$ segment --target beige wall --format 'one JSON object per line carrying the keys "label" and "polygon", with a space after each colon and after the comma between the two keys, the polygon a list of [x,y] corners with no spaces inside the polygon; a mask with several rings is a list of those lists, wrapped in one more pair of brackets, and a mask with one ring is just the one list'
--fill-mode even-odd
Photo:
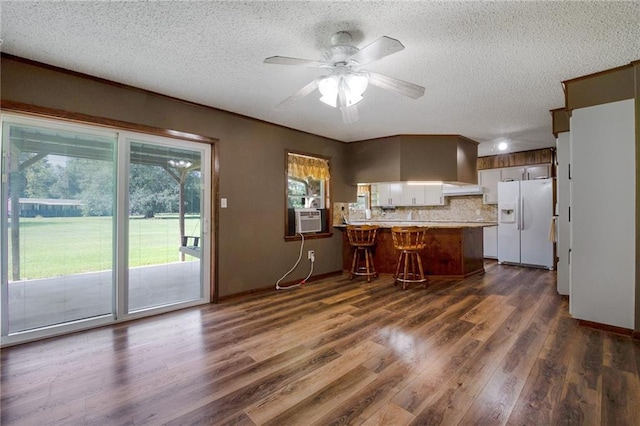
{"label": "beige wall", "polygon": [[[217,249],[219,257],[218,268],[218,293],[221,297],[267,287],[275,283],[294,263],[298,256],[299,242],[284,242],[284,168],[285,148],[331,157],[333,201],[354,202],[356,197],[356,188],[346,184],[345,144],[332,140],[214,109],[196,105],[134,89],[91,79],[54,69],[3,57],[1,64],[1,96],[3,101],[10,101],[150,126],[175,130],[216,138],[219,164],[219,197],[227,198],[229,207],[218,211]],[[322,274],[342,270],[341,233],[336,233],[332,238],[311,240],[306,243],[306,249],[315,249],[316,259],[314,274]],[[303,278],[308,271],[306,262],[284,281]]]}

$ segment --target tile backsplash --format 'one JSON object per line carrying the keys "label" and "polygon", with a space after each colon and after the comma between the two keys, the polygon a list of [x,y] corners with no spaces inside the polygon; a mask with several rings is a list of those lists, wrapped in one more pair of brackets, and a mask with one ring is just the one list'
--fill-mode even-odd
{"label": "tile backsplash", "polygon": [[[497,205],[487,205],[483,204],[481,195],[445,197],[445,204],[441,206],[397,207],[393,209],[383,209],[378,206],[371,209],[372,221],[392,220],[405,221],[443,221],[466,222],[476,221],[491,222],[497,221]],[[365,211],[350,208],[348,203],[334,203],[333,218],[333,224],[341,224],[343,215],[350,221],[360,221],[365,220]]]}

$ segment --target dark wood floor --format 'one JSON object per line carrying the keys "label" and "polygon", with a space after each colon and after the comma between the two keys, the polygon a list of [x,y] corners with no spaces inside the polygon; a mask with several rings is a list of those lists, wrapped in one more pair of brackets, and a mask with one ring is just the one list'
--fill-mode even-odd
{"label": "dark wood floor", "polygon": [[640,425],[640,343],[629,338],[579,326],[568,314],[567,300],[555,292],[555,272],[489,264],[485,274],[458,281],[432,282],[428,289],[394,287],[390,277],[382,277],[369,284],[340,277],[308,284],[302,288],[198,308],[1,350],[1,425],[94,424],[98,425],[223,424],[314,425],[342,424],[391,425],[419,424]]}

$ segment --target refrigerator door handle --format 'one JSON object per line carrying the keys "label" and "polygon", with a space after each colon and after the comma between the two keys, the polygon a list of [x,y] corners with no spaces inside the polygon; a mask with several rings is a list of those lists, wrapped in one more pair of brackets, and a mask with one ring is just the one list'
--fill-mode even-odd
{"label": "refrigerator door handle", "polygon": [[519,229],[523,230],[525,229],[524,218],[524,196],[521,196],[520,199],[520,227]]}
{"label": "refrigerator door handle", "polygon": [[520,205],[521,205],[520,201],[520,197],[516,197],[516,207],[515,205],[516,211],[516,226],[517,230],[521,230],[521,222],[520,215],[521,217]]}

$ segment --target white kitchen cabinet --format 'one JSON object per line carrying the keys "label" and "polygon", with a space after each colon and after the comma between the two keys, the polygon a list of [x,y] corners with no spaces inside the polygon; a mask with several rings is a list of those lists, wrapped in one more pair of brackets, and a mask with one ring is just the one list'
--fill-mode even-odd
{"label": "white kitchen cabinet", "polygon": [[402,193],[401,198],[403,206],[416,206],[425,205],[425,187],[421,185],[409,185],[405,183],[402,186]]}
{"label": "white kitchen cabinet", "polygon": [[372,184],[372,192],[378,193],[377,202],[376,206],[391,206],[402,205],[402,184],[398,182],[399,183],[380,183]]}
{"label": "white kitchen cabinet", "polygon": [[489,169],[478,171],[478,184],[486,189],[483,196],[483,204],[497,204],[498,200],[497,185],[501,180],[501,169]]}
{"label": "white kitchen cabinet", "polygon": [[497,187],[498,182],[511,181],[517,181],[537,179],[550,177],[550,164],[537,165],[522,167],[513,167],[493,169],[478,170],[478,184],[486,189],[483,198],[483,204],[497,204],[498,200]]}
{"label": "white kitchen cabinet", "polygon": [[411,185],[403,182],[402,187],[402,206],[421,206],[442,205],[444,204],[443,185]]}
{"label": "white kitchen cabinet", "polygon": [[545,164],[547,165],[527,166],[525,169],[525,180],[542,179],[551,178],[550,169],[551,165]]}
{"label": "white kitchen cabinet", "polygon": [[484,258],[488,258],[497,259],[498,255],[498,226],[492,226],[488,227],[483,227],[483,254]]}
{"label": "white kitchen cabinet", "polygon": [[543,164],[541,165],[537,165],[521,167],[510,167],[501,169],[501,181],[516,181],[540,179],[551,177],[550,172],[550,164]]}
{"label": "white kitchen cabinet", "polygon": [[501,181],[505,182],[506,181],[521,181],[526,179],[525,171],[525,167],[511,167],[507,168],[501,168]]}
{"label": "white kitchen cabinet", "polygon": [[417,206],[444,205],[443,185],[408,185],[407,183],[395,182],[390,183],[376,183],[371,185],[372,197],[372,205],[379,206]]}
{"label": "white kitchen cabinet", "polygon": [[423,186],[424,190],[425,198],[424,205],[444,205],[443,185],[442,184],[438,185],[429,185]]}

